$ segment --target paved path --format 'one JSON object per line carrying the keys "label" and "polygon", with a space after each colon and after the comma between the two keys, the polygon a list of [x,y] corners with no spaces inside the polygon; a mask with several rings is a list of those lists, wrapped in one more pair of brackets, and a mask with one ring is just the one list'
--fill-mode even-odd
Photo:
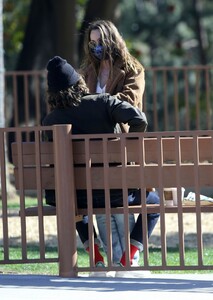
{"label": "paved path", "polygon": [[12,275],[4,274],[0,275],[0,300],[34,300],[53,299],[61,300],[72,299],[77,300],[81,299],[92,300],[126,300],[148,299],[151,300],[174,300],[179,298],[179,300],[191,299],[196,300],[213,300],[213,273],[209,274],[183,274],[185,275],[177,274],[153,274],[145,278],[98,278],[80,277],[72,279],[68,278],[61,278],[56,276],[32,275]]}

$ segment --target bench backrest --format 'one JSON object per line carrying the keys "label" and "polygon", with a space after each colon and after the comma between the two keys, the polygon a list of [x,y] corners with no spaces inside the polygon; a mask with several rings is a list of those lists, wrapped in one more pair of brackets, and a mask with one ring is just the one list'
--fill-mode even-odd
{"label": "bench backrest", "polygon": [[[137,188],[158,187],[161,185],[165,187],[177,186],[179,184],[183,186],[195,186],[195,177],[199,177],[199,184],[202,186],[213,186],[212,166],[213,158],[213,140],[211,136],[201,136],[197,138],[189,137],[185,136],[181,137],[145,137],[140,133],[137,139],[131,139],[125,134],[117,138],[112,139],[113,135],[106,135],[100,140],[94,140],[94,136],[81,136],[81,140],[77,140],[73,135],[70,140],[72,144],[76,189],[83,189],[88,188],[88,178],[93,189],[98,189],[106,187],[111,188],[120,188],[125,184],[127,188]],[[19,189],[20,185],[19,175],[23,173],[23,187],[26,189],[37,189],[36,185],[40,176],[43,189],[53,189],[55,185],[54,168],[54,148],[52,142],[40,142],[38,146],[35,142],[23,142],[19,148],[17,143],[12,143],[12,155],[15,168],[16,188]]]}

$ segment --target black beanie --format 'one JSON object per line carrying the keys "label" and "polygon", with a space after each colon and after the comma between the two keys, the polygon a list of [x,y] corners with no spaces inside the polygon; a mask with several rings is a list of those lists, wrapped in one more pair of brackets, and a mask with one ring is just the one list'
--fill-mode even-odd
{"label": "black beanie", "polygon": [[65,89],[66,89],[72,85],[76,84],[80,78],[80,76],[70,64],[64,59],[58,56],[56,56],[49,60],[49,61],[47,65],[48,74],[47,75],[47,80],[49,89],[55,92]]}

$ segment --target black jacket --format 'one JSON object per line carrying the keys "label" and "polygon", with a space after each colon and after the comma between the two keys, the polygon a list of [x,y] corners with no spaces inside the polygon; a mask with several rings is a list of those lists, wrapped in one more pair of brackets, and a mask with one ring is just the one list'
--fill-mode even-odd
{"label": "black jacket", "polygon": [[[108,94],[97,94],[93,95],[88,95],[83,97],[79,106],[74,106],[62,109],[56,109],[47,115],[43,121],[43,125],[47,126],[57,124],[72,124],[72,134],[88,134],[109,133],[113,133],[117,132],[117,127],[118,123],[127,123],[130,127],[128,132],[145,132],[147,125],[147,120],[145,114],[127,102],[118,100],[115,96],[111,96]],[[105,204],[104,199],[104,191],[96,190],[93,193],[93,201],[94,207],[104,207]],[[122,203],[123,198],[121,190],[111,190],[111,206],[120,206],[119,203]],[[86,191],[77,191],[78,205],[79,207],[86,207]],[[53,193],[46,191],[46,199],[48,204],[54,204]],[[49,140],[53,138],[48,135]]]}
{"label": "black jacket", "polygon": [[145,132],[147,125],[147,120],[145,114],[127,102],[118,100],[115,96],[111,96],[108,94],[96,94],[94,95],[88,95],[83,97],[81,102],[79,106],[73,106],[68,108],[60,109],[56,109],[47,115],[43,121],[43,125],[66,124],[72,124],[72,134],[86,134],[109,133],[114,133],[116,130],[116,124],[121,123],[127,123],[130,127],[129,132]]}

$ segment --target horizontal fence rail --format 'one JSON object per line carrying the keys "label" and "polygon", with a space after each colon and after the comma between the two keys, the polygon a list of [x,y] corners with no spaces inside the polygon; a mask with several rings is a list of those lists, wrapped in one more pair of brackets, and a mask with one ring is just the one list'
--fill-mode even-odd
{"label": "horizontal fence rail", "polygon": [[[88,214],[89,230],[89,241],[91,246],[94,238],[92,228],[94,219],[93,214],[103,213],[103,209],[92,209],[91,189],[97,189],[104,187],[107,196],[110,189],[121,187],[125,196],[129,187],[140,188],[142,192],[142,206],[128,207],[124,201],[124,207],[110,209],[109,200],[106,196],[106,207],[104,211],[107,220],[108,244],[106,271],[117,270],[112,264],[112,254],[110,218],[111,213],[124,213],[126,246],[129,241],[128,213],[132,212],[136,214],[141,213],[143,218],[143,228],[147,228],[146,219],[147,213],[160,212],[160,219],[154,235],[158,237],[154,247],[149,246],[152,240],[148,240],[145,229],[143,231],[144,250],[141,254],[142,264],[133,270],[213,270],[213,260],[208,255],[208,247],[212,248],[212,244],[205,241],[206,234],[213,240],[213,229],[205,229],[204,222],[205,218],[213,215],[213,205],[201,200],[201,194],[208,194],[213,197],[213,130],[193,131],[177,131],[137,133],[114,135],[72,135],[66,140],[63,132],[67,130],[67,126],[52,127],[0,128],[0,166],[2,199],[1,204],[0,233],[0,264],[44,263],[59,262],[59,275],[64,276],[74,276],[79,272],[87,272],[96,270],[94,264],[94,253],[92,252],[87,266],[79,265],[78,258],[75,265],[75,256],[71,256],[71,251],[67,254],[66,250],[75,248],[73,236],[64,238],[64,231],[68,234],[66,221],[71,222],[70,212],[66,209],[74,199],[60,199],[56,210],[50,207],[51,211],[46,214],[46,206],[44,198],[44,189],[52,189],[55,181],[55,187],[59,194],[63,193],[62,186],[66,188],[67,184],[65,178],[73,178],[69,175],[70,170],[74,172],[74,186],[78,189],[87,188],[88,202],[88,209],[77,209],[76,215]],[[185,229],[187,218],[190,214],[193,220],[190,227],[195,236],[195,245],[193,249],[198,262],[191,264],[187,249],[186,241],[191,232]],[[56,247],[60,253],[66,253],[61,262],[58,255],[53,258],[48,245],[52,237],[47,232],[47,223],[51,217],[55,225]],[[152,187],[158,190],[160,197],[160,205],[150,206],[145,204],[145,191],[147,187]],[[14,134],[16,144],[13,165],[7,165],[7,155],[8,149],[7,142],[9,133]],[[165,199],[164,188],[176,187],[177,195],[177,206],[165,206]],[[171,234],[176,237],[179,255],[176,261],[171,261],[170,251],[172,247],[169,242]],[[54,130],[56,142],[50,143],[47,148],[43,139],[44,130]],[[176,228],[176,232],[170,232],[167,222],[168,215],[173,216]],[[195,196],[194,202],[182,198],[182,188],[185,188],[185,198],[189,192],[193,192]],[[34,219],[34,237],[33,242],[29,235],[30,227],[29,222]],[[37,213],[30,217],[27,212],[27,207],[37,206]],[[18,181],[15,186],[19,191],[14,190],[10,191],[10,181],[14,187],[13,167]],[[157,266],[153,259],[153,250],[158,248],[157,255],[161,263]],[[64,146],[67,150],[66,155],[70,153],[73,160],[72,164],[68,164],[64,153]],[[12,222],[13,218],[17,218],[18,236],[13,231]],[[53,164],[57,169],[57,179],[48,166]],[[13,255],[14,246],[21,250],[18,258]],[[73,267],[71,274],[62,270],[69,264]],[[29,250],[32,245],[37,249],[33,255],[29,256]],[[28,199],[29,193],[34,186],[33,200]],[[21,144],[27,141],[28,134],[32,137],[30,143]],[[132,270],[132,266],[126,265],[125,270]],[[15,208],[11,207],[10,203],[15,201]],[[58,174],[65,176],[62,180]],[[32,173],[32,165],[36,167]],[[51,181],[45,180],[51,177]],[[120,167],[114,165],[119,163]],[[67,168],[67,172],[62,172]]]}
{"label": "horizontal fence rail", "polygon": [[[147,68],[145,72],[146,80],[146,84],[145,93],[143,101],[143,110],[147,115],[149,123],[149,131],[200,130],[208,130],[213,129],[213,66],[184,66],[180,67],[155,67]],[[9,71],[5,73],[5,113],[7,122],[6,126],[25,126],[40,125],[42,120],[46,114],[48,109],[45,101],[46,75],[46,71],[20,71],[16,72]]]}

